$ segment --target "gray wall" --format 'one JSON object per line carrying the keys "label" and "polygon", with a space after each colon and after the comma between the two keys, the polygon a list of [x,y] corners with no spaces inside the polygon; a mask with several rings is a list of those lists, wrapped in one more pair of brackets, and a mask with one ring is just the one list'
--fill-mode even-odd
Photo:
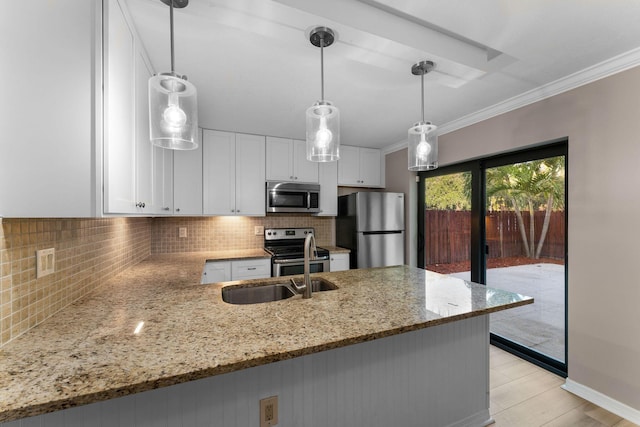
{"label": "gray wall", "polygon": [[405,264],[413,266],[417,266],[416,246],[417,248],[417,185],[415,181],[416,173],[407,170],[407,149],[403,149],[386,155],[386,184],[385,191],[405,193]]}
{"label": "gray wall", "polygon": [[[439,162],[443,165],[497,153],[515,150],[568,136],[568,279],[568,369],[569,379],[640,411],[640,281],[638,273],[640,230],[636,222],[640,209],[640,66],[441,136],[439,140]],[[388,160],[386,174],[387,184],[405,174],[406,164]]]}

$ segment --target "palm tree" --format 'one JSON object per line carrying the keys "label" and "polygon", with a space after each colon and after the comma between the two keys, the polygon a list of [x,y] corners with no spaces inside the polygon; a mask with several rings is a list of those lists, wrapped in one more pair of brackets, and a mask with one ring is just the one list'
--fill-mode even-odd
{"label": "palm tree", "polygon": [[[559,209],[564,208],[564,156],[550,158],[508,165],[489,169],[486,170],[487,197],[492,206],[510,205],[515,213],[526,257],[539,258],[548,231],[551,215],[554,208]],[[534,218],[535,210],[545,208],[545,216],[537,247],[535,243],[535,231]],[[523,210],[529,212],[529,229],[527,233],[522,215]]]}

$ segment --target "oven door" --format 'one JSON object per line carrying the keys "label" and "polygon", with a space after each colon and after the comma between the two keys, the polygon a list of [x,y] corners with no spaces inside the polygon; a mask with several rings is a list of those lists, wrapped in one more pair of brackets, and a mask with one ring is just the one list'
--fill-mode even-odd
{"label": "oven door", "polygon": [[[278,260],[273,260],[272,267],[272,277],[288,276],[295,275],[300,275],[304,274],[304,264],[303,260],[297,261],[278,262]],[[310,273],[323,272],[329,272],[329,259],[324,260],[314,260],[310,261]]]}

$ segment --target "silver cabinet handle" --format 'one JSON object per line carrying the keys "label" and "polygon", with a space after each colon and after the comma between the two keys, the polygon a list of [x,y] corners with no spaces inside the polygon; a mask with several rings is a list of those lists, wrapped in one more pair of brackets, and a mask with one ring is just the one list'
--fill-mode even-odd
{"label": "silver cabinet handle", "polygon": [[164,207],[163,209],[164,211],[168,211],[171,209],[168,207]]}

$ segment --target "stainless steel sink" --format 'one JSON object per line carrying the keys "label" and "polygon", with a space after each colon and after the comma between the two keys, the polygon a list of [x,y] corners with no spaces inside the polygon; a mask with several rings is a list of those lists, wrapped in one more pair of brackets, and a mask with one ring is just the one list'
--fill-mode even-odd
{"label": "stainless steel sink", "polygon": [[[234,286],[230,286],[222,288],[222,297],[223,301],[231,304],[253,304],[283,300],[302,294],[302,290],[298,291],[289,281],[285,283],[275,283],[255,284],[252,286],[246,286],[240,285]],[[318,292],[338,289],[338,287],[333,283],[321,278],[315,278],[311,280],[313,292]]]}
{"label": "stainless steel sink", "polygon": [[312,292],[326,291],[338,289],[338,287],[333,283],[324,279],[320,278],[315,278],[317,279],[311,279],[312,287]]}

